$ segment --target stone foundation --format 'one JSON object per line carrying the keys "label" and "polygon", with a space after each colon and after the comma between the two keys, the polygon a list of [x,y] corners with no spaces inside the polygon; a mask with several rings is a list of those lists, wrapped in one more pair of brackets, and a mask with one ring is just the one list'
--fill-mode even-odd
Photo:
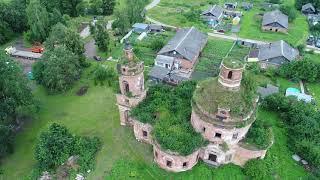
{"label": "stone foundation", "polygon": [[182,156],[175,153],[170,152],[162,150],[158,144],[156,143],[155,142],[153,146],[154,156],[154,161],[163,169],[168,170],[166,171],[179,172],[186,171],[191,169],[197,164],[199,156],[198,157],[199,153],[200,150],[197,150],[191,154],[187,156]]}

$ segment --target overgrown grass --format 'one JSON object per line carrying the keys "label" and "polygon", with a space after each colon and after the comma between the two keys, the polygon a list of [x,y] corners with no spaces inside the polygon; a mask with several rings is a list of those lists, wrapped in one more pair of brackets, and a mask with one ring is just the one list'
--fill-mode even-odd
{"label": "overgrown grass", "polygon": [[203,51],[198,63],[196,66],[195,72],[193,74],[193,79],[198,80],[204,79],[208,77],[213,77],[218,75],[219,71],[220,64],[223,58],[224,57],[225,57],[232,46],[233,42],[231,41],[215,38],[209,37],[208,43],[207,44]]}

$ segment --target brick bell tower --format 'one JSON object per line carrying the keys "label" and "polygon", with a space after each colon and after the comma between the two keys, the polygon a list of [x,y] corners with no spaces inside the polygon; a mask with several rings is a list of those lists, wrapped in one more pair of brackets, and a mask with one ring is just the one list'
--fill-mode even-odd
{"label": "brick bell tower", "polygon": [[244,63],[238,60],[226,59],[224,60],[223,60],[220,67],[220,71],[218,80],[221,85],[225,88],[229,90],[236,91],[240,90],[242,77],[243,72],[245,67]]}
{"label": "brick bell tower", "polygon": [[144,66],[143,62],[138,60],[134,55],[132,46],[126,42],[123,50],[124,54],[123,58],[120,60],[118,65],[119,79],[120,93],[116,95],[118,108],[119,108],[120,118],[120,125],[131,125],[129,115],[130,110],[137,105],[144,99],[146,95],[146,91],[144,85]]}

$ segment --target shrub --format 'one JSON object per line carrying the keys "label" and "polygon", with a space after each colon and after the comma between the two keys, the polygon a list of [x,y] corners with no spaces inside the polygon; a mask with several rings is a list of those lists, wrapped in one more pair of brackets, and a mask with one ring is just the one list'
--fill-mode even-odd
{"label": "shrub", "polygon": [[199,146],[203,145],[204,141],[200,134],[196,133],[189,122],[191,114],[191,100],[195,86],[195,82],[187,81],[174,88],[166,85],[157,85],[150,88],[147,95],[147,98],[135,108],[131,111],[131,115],[135,117],[139,120],[145,123],[150,123],[154,125],[154,137],[164,149],[169,149],[184,155],[187,155],[193,152]]}
{"label": "shrub", "polygon": [[266,163],[262,160],[249,160],[245,165],[243,170],[244,174],[254,179],[266,179],[269,174],[270,169]]}
{"label": "shrub", "polygon": [[271,140],[272,136],[270,129],[270,126],[266,125],[262,120],[257,119],[249,130],[246,138],[245,141],[251,144],[254,144],[257,148],[261,149],[265,149],[271,144]]}
{"label": "shrub", "polygon": [[96,153],[101,145],[100,140],[96,137],[92,138],[86,137],[75,136],[71,134],[67,128],[55,123],[50,126],[48,130],[41,133],[38,141],[36,145],[35,153],[35,157],[38,162],[38,166],[40,171],[49,170],[54,170],[63,163],[65,163],[69,157],[74,155],[79,156],[77,163],[80,167],[80,172],[84,173],[88,170],[93,168],[94,158]]}

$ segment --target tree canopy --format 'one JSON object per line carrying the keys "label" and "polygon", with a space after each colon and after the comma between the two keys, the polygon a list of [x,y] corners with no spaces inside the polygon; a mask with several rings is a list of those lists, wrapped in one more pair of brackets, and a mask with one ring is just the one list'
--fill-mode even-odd
{"label": "tree canopy", "polygon": [[57,47],[52,50],[47,50],[43,55],[42,59],[36,63],[33,67],[34,78],[36,79],[38,83],[46,87],[48,91],[54,93],[59,92],[63,92],[69,89],[74,83],[74,82],[80,78],[81,68],[78,60],[78,56],[73,53],[67,49],[64,45],[62,45]]}
{"label": "tree canopy", "polygon": [[35,157],[38,162],[41,171],[46,170],[53,170],[62,164],[65,163],[70,156],[80,156],[77,163],[80,167],[80,172],[85,172],[89,169],[93,169],[95,155],[101,145],[99,139],[95,137],[93,138],[77,136],[72,135],[70,131],[64,126],[55,123],[50,126],[48,130],[42,132],[39,137],[35,150]]}
{"label": "tree canopy", "polygon": [[28,81],[24,75],[23,76],[22,70],[17,63],[16,63],[10,58],[2,52],[0,52],[0,79],[1,77],[0,86],[0,135],[1,133],[0,140],[0,158],[6,154],[12,151],[13,135],[13,127],[17,124],[16,119],[17,113],[17,109],[20,107],[27,106],[33,104],[33,97],[30,89],[28,86]]}
{"label": "tree canopy", "polygon": [[86,65],[84,53],[85,51],[84,47],[84,43],[78,33],[72,29],[67,27],[60,23],[59,23],[54,26],[53,27],[49,37],[47,39],[44,44],[47,51],[48,50],[54,50],[56,46],[65,46],[67,50],[77,55],[78,60],[81,66],[85,67]]}
{"label": "tree canopy", "polygon": [[110,38],[108,33],[104,26],[101,24],[97,23],[96,25],[96,29],[95,32],[94,37],[96,44],[100,50],[105,51],[106,51],[110,48],[109,47]]}

